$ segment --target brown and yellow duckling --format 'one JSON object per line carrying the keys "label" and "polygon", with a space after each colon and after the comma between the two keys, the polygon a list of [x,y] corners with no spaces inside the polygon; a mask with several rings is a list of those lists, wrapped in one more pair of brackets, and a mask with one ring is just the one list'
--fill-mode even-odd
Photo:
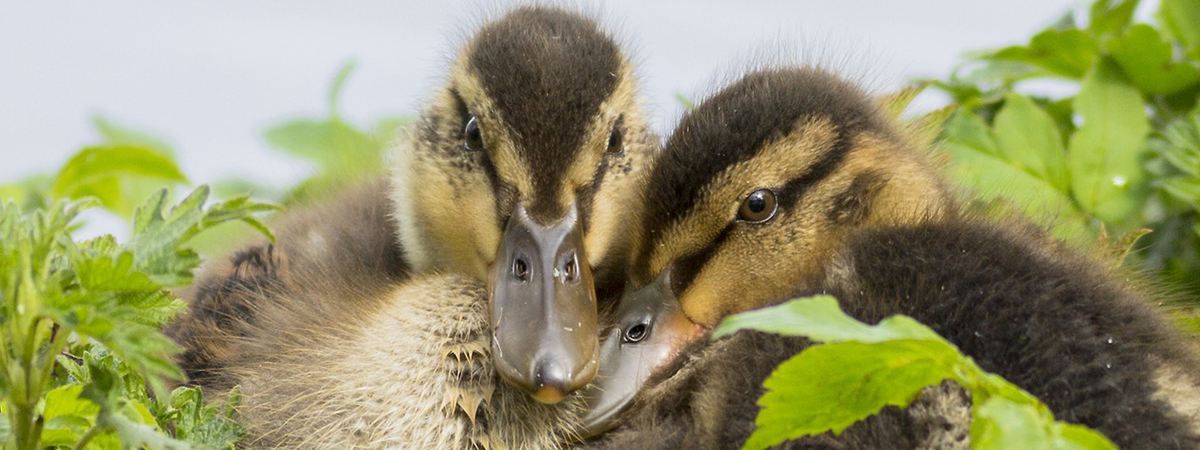
{"label": "brown and yellow duckling", "polygon": [[[642,236],[632,256],[631,277],[640,289],[622,300],[625,311],[627,360],[605,369],[618,372],[620,364],[655,367],[612,382],[619,397],[643,381],[637,407],[623,416],[618,430],[594,443],[596,448],[739,448],[753,430],[763,381],[780,363],[810,344],[804,340],[747,331],[719,341],[671,338],[654,341],[659,322],[674,336],[705,335],[727,315],[821,292],[834,295],[849,314],[870,323],[895,314],[906,314],[932,327],[980,364],[1044,400],[1058,419],[1094,427],[1123,448],[1198,448],[1200,427],[1200,370],[1192,344],[1179,334],[1156,307],[1153,296],[1129,284],[1116,268],[1080,253],[1031,226],[981,218],[961,211],[946,183],[902,130],[859,87],[815,68],[777,67],[753,71],[709,98],[682,119],[648,177]],[[835,436],[828,434],[786,442],[781,448],[968,448],[970,397],[950,381],[929,389],[907,410],[890,407]]]}
{"label": "brown and yellow duckling", "polygon": [[[397,338],[390,349],[361,349],[364,355],[349,355],[350,344],[392,317],[388,312],[434,301],[413,277],[456,276],[487,287],[487,296],[469,310],[487,312],[486,363],[476,363],[547,404],[567,399],[562,410],[578,409],[571,394],[592,379],[598,360],[597,306],[593,282],[602,293],[618,290],[623,283],[628,246],[621,226],[637,214],[623,202],[624,192],[636,188],[640,167],[659,148],[641,113],[632,66],[613,38],[588,17],[549,6],[518,7],[481,27],[452,64],[446,85],[439,89],[399,145],[396,171],[386,179],[373,181],[322,204],[285,214],[276,226],[277,244],[248,247],[205,275],[186,296],[192,308],[168,331],[185,349],[180,361],[194,383],[215,390],[245,385],[244,415],[259,446],[339,447],[345,434],[315,432],[334,425],[333,418],[360,406],[330,400],[315,411],[307,401],[338,394],[318,392],[318,380],[386,384],[392,380],[360,376],[333,362],[389,352],[478,345],[478,335],[438,334],[468,320],[460,308],[468,295],[434,286],[429,292],[447,292],[445,316],[413,313],[412,330],[380,334]],[[358,429],[369,436],[405,436],[409,414],[406,399],[397,397],[379,407],[388,413]],[[471,424],[488,415],[474,411],[485,400],[465,395],[457,407]],[[439,402],[463,386],[424,384]],[[410,370],[413,377],[434,369],[402,365],[385,367],[368,375]],[[287,369],[301,369],[314,383],[302,383]],[[505,446],[524,448],[531,446],[519,436]],[[488,392],[510,392],[496,378]],[[472,384],[478,380],[449,377],[444,380]]]}

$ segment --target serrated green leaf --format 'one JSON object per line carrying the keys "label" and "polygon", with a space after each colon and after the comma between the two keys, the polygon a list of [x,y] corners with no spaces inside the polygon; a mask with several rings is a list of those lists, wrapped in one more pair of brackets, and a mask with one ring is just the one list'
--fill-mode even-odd
{"label": "serrated green leaf", "polygon": [[1146,24],[1138,24],[1131,27],[1126,34],[1117,39],[1110,40],[1107,45],[1110,56],[1116,61],[1133,85],[1145,93],[1160,95],[1169,95],[1186,89],[1200,82],[1200,72],[1195,65],[1180,62],[1172,63],[1172,46],[1162,39],[1155,28]]}
{"label": "serrated green leaf", "polygon": [[1061,193],[1066,194],[1069,188],[1065,164],[1065,151],[1062,144],[1062,138],[1052,118],[1029,98],[1012,91],[1006,98],[1005,105],[995,117],[994,130],[1000,156],[1016,168],[1024,170],[1032,175],[1045,181]]}
{"label": "serrated green leaf", "polygon": [[1193,177],[1200,177],[1200,111],[1176,120],[1171,123],[1161,132],[1165,140],[1165,144],[1158,146],[1163,157],[1169,161],[1175,168]]}
{"label": "serrated green leaf", "polygon": [[[148,148],[124,145],[110,146],[88,147],[78,153],[60,169],[51,188],[52,195],[65,198],[80,198],[79,191],[84,190],[95,184],[130,176],[142,176],[168,181],[187,183],[187,179],[171,159]],[[112,195],[110,187],[91,193],[98,194]],[[110,203],[102,198],[106,205]]]}
{"label": "serrated green leaf", "polygon": [[1024,165],[1015,163],[1001,156],[999,144],[986,124],[977,116],[962,110],[947,122],[942,148],[952,156],[947,168],[952,179],[976,190],[982,200],[1009,199],[1025,211],[1028,216],[1052,222],[1052,229],[1055,235],[1070,240],[1078,239],[1089,240],[1092,234],[1086,219],[1075,205],[1071,198],[1058,189],[1049,181],[1024,170]]}
{"label": "serrated green leaf", "polygon": [[1133,14],[1139,4],[1139,0],[1116,0],[1114,5],[1114,0],[1097,0],[1090,7],[1089,19],[1090,23],[1088,28],[1092,35],[1096,37],[1107,35],[1116,35],[1122,33],[1129,25],[1132,20]]}
{"label": "serrated green leaf", "polygon": [[959,358],[956,349],[941,340],[895,340],[871,344],[848,342],[824,345],[808,349],[781,365],[763,384],[769,391],[758,401],[764,408],[756,420],[757,428],[743,447],[750,450],[764,449],[787,440],[831,431],[836,433],[890,405],[906,407],[918,396],[923,388],[954,376],[954,367]]}
{"label": "serrated green leaf", "polygon": [[1145,177],[1141,164],[1150,127],[1140,93],[1124,80],[1119,70],[1111,60],[1104,58],[1085,77],[1079,94],[1074,101],[1074,109],[1084,122],[1071,138],[1067,158],[1067,165],[1074,195],[1083,210],[1111,224],[1118,224],[1129,220],[1140,207],[1143,200],[1133,188],[1143,185]]}
{"label": "serrated green leaf", "polygon": [[725,319],[712,333],[712,339],[718,339],[744,329],[750,329],[787,335],[802,335],[818,342],[834,342],[853,341],[869,343],[896,340],[927,340],[942,341],[938,335],[910,318],[899,316],[886,319],[874,326],[864,324],[844,314],[833,297],[826,294],[789,301],[779,305],[737,314]]}
{"label": "serrated green leaf", "polygon": [[130,146],[146,148],[164,156],[173,157],[175,153],[172,147],[163,140],[135,130],[117,125],[101,116],[93,116],[93,122],[104,138],[105,144],[112,145]]}
{"label": "serrated green leaf", "polygon": [[1028,46],[1014,46],[1005,48],[987,56],[992,59],[1015,61],[1032,64],[1059,75],[1076,79],[1081,78],[1094,63],[1099,54],[1095,39],[1083,31],[1076,29],[1061,31],[1051,29],[1043,31],[1032,38]]}
{"label": "serrated green leaf", "polygon": [[1041,413],[1033,406],[1020,404],[1001,398],[992,398],[977,408],[971,429],[972,449],[979,450],[1003,450],[1016,449],[1039,450],[1086,450],[1116,449],[1115,445],[1099,434],[1084,427],[1053,422],[1053,418]]}
{"label": "serrated green leaf", "polygon": [[1200,3],[1193,0],[1162,0],[1158,12],[1160,21],[1175,39],[1181,43],[1184,48],[1188,50],[1192,59],[1200,59]]}
{"label": "serrated green leaf", "polygon": [[1196,178],[1175,177],[1167,179],[1163,183],[1164,190],[1172,196],[1190,205],[1195,209],[1200,205],[1200,179]]}

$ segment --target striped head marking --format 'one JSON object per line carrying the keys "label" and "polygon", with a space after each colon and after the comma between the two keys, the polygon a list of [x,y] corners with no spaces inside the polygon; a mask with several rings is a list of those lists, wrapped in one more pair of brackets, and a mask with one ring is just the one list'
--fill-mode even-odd
{"label": "striped head marking", "polygon": [[773,303],[819,278],[838,244],[856,227],[909,221],[940,214],[945,196],[939,180],[864,93],[851,84],[817,69],[782,68],[753,72],[704,101],[681,120],[648,178],[642,235],[631,259],[631,277],[636,286],[667,279],[690,321],[712,327],[729,314]]}
{"label": "striped head marking", "polygon": [[402,238],[407,257],[417,270],[439,269],[468,274],[488,282],[495,309],[498,371],[509,381],[535,392],[539,399],[553,401],[586,383],[595,371],[597,324],[592,269],[623,236],[592,225],[614,223],[610,216],[623,214],[609,190],[630,185],[627,167],[643,158],[647,144],[632,138],[646,135],[635,97],[636,86],[631,67],[613,39],[593,21],[578,14],[544,6],[520,7],[481,27],[452,64],[448,83],[414,127],[411,146],[401,149],[396,198]]}

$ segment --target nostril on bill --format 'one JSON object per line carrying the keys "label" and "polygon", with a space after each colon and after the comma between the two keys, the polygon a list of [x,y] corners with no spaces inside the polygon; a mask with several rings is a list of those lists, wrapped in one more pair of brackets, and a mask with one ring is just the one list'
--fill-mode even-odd
{"label": "nostril on bill", "polygon": [[579,281],[579,264],[577,254],[573,253],[565,260],[563,267],[564,281],[571,283],[575,283]]}
{"label": "nostril on bill", "polygon": [[519,282],[524,282],[528,281],[529,275],[529,264],[523,254],[513,260],[511,273],[513,278]]}

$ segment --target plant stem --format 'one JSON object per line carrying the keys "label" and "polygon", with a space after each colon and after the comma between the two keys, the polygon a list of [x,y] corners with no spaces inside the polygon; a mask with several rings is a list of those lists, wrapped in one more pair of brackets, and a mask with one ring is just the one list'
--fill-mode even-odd
{"label": "plant stem", "polygon": [[84,436],[80,439],[73,449],[74,450],[81,450],[97,435],[104,429],[100,424],[96,424],[88,430]]}

